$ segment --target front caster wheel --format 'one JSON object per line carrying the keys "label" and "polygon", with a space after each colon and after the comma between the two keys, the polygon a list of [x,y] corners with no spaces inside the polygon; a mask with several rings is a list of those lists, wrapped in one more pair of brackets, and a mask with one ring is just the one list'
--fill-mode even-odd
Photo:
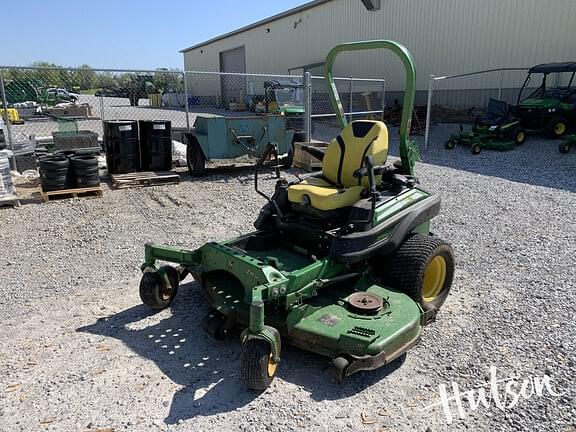
{"label": "front caster wheel", "polygon": [[454,149],[456,145],[456,141],[452,139],[449,139],[445,144],[445,148],[448,149]]}
{"label": "front caster wheel", "polygon": [[[176,295],[179,283],[179,276],[178,272],[175,268],[168,266],[159,268],[158,272],[154,271],[144,273],[140,282],[139,292],[142,302],[153,309],[160,310],[168,307],[171,302]],[[165,274],[167,281],[160,275]]]}
{"label": "front caster wheel", "polygon": [[567,153],[570,151],[570,147],[571,147],[570,143],[566,142],[559,144],[559,149],[560,153]]}
{"label": "front caster wheel", "polygon": [[240,379],[249,388],[255,390],[264,390],[268,388],[274,378],[279,364],[275,362],[269,342],[259,339],[248,339],[243,345],[241,354],[240,365]]}
{"label": "front caster wheel", "polygon": [[482,149],[481,145],[479,143],[475,143],[471,145],[470,150],[472,154],[476,154],[475,155],[480,153]]}

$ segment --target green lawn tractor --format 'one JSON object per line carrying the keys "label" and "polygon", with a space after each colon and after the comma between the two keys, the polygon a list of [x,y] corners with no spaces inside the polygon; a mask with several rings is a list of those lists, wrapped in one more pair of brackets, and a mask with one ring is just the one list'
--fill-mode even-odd
{"label": "green lawn tractor", "polygon": [[470,151],[474,154],[480,153],[482,149],[503,150],[510,150],[519,145],[523,144],[526,138],[526,132],[520,125],[519,121],[512,119],[510,113],[510,106],[505,102],[490,98],[485,115],[476,117],[471,131],[465,131],[461,125],[460,130],[458,134],[454,134],[446,141],[445,146],[448,149],[453,149],[457,145],[464,145],[470,147]]}
{"label": "green lawn tractor", "polygon": [[566,141],[562,142],[559,146],[559,149],[560,153],[567,153],[570,151],[571,147],[576,145],[576,135],[571,135],[567,137]]}
{"label": "green lawn tractor", "polygon": [[[329,358],[336,377],[340,379],[362,370],[373,370],[400,358],[421,339],[423,327],[435,319],[451,288],[455,264],[451,245],[430,233],[430,220],[440,212],[440,198],[419,185],[413,171],[418,154],[417,144],[408,137],[415,93],[415,68],[410,53],[399,43],[383,40],[342,43],[331,50],[325,62],[325,77],[341,131],[323,153],[322,172],[305,175],[294,181],[278,180],[274,194],[270,197],[258,189],[258,170],[274,146],[270,144],[256,165],[255,190],[267,200],[255,222],[256,231],[225,241],[207,243],[195,251],[152,244],[146,244],[140,293],[143,303],[155,309],[166,308],[175,296],[181,281],[190,273],[197,282],[213,311],[204,319],[205,330],[214,338],[223,339],[241,329],[240,380],[251,389],[267,389],[278,370],[283,342]],[[337,55],[343,52],[387,48],[400,58],[406,71],[406,85],[400,134],[401,164],[388,164],[388,130],[382,121],[362,120],[347,123],[333,77],[332,67]],[[158,262],[176,263],[177,267]]]}
{"label": "green lawn tractor", "polygon": [[[522,126],[527,129],[542,130],[551,138],[560,138],[568,131],[576,126],[576,88],[573,84],[576,71],[576,62],[569,62],[565,63],[555,63],[543,64],[532,67],[519,93],[515,114],[519,119]],[[523,99],[526,89],[529,85],[534,74],[542,74],[543,78],[539,87]],[[556,74],[556,85],[550,85],[547,81],[550,74]]]}

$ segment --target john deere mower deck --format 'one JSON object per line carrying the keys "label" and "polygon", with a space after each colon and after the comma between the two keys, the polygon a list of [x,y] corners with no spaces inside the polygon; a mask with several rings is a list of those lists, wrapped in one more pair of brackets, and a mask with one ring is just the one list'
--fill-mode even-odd
{"label": "john deere mower deck", "polygon": [[[440,210],[440,198],[420,186],[413,173],[418,154],[417,146],[408,136],[415,91],[415,71],[411,56],[403,46],[391,41],[377,40],[343,44],[334,48],[326,59],[325,76],[341,130],[322,156],[322,171],[291,182],[280,179],[271,198],[258,190],[258,170],[275,147],[271,142],[258,162],[255,177],[255,190],[267,200],[255,223],[256,231],[228,241],[207,243],[194,251],[150,244],[146,244],[140,293],[144,303],[156,309],[166,308],[175,296],[180,282],[190,273],[198,282],[213,310],[203,322],[208,333],[217,339],[223,339],[241,328],[242,353],[240,361],[240,379],[250,388],[264,390],[275,376],[280,361],[282,341],[330,358],[338,379],[362,370],[375,369],[394,360],[419,341],[423,326],[433,321],[449,293],[454,273],[453,251],[446,242],[430,234],[430,221]],[[406,88],[400,134],[401,166],[387,165],[388,133],[384,122],[364,120],[347,124],[333,78],[332,65],[340,52],[379,48],[389,49],[401,59],[406,71]],[[158,261],[177,263],[178,267],[158,265]]]}
{"label": "john deere mower deck", "polygon": [[460,125],[460,132],[450,137],[446,142],[445,147],[448,149],[452,149],[457,145],[469,146],[472,153],[477,155],[482,149],[503,150],[510,150],[524,143],[526,136],[525,130],[520,126],[520,122],[511,118],[510,111],[510,106],[505,102],[490,98],[485,115],[476,117],[471,131],[466,131]]}

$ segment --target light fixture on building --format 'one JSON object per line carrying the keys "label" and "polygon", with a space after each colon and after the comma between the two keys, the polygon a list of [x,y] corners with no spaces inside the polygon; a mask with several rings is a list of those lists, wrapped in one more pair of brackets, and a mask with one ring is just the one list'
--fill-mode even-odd
{"label": "light fixture on building", "polygon": [[380,6],[381,0],[361,0],[364,5],[369,11],[373,11],[381,9],[380,8]]}

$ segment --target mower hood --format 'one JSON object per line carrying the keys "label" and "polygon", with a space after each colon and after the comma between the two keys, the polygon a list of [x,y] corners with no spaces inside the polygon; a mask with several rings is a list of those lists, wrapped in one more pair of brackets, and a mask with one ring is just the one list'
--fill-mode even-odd
{"label": "mower hood", "polygon": [[560,103],[558,99],[552,98],[530,98],[522,101],[519,106],[523,108],[544,109],[548,109],[557,107]]}

